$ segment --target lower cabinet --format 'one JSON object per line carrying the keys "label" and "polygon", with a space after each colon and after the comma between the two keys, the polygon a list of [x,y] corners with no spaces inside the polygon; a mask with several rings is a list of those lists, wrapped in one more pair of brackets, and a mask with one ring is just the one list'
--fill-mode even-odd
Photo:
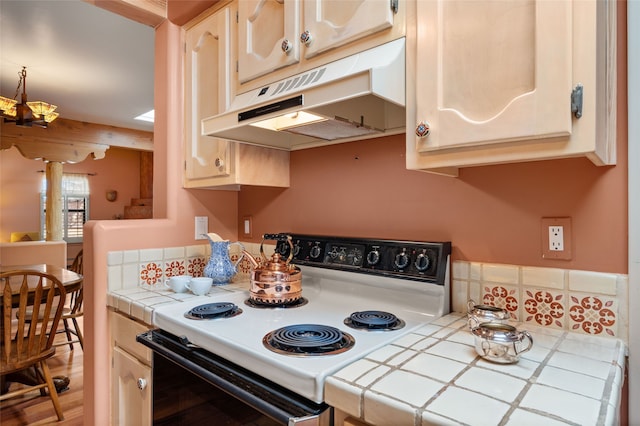
{"label": "lower cabinet", "polygon": [[152,392],[151,351],[135,341],[136,335],[147,331],[150,327],[118,313],[109,311],[109,318],[111,333],[112,360],[111,381],[111,424],[122,426],[128,425],[135,426],[152,425]]}
{"label": "lower cabinet", "polygon": [[369,424],[337,408],[334,408],[334,426],[370,426]]}

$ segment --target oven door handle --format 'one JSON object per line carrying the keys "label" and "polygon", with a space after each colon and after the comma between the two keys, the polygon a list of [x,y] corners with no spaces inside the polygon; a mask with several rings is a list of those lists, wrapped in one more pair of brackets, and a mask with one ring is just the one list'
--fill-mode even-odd
{"label": "oven door handle", "polygon": [[318,404],[312,401],[307,400],[284,389],[275,388],[273,384],[265,383],[265,379],[255,378],[253,374],[190,343],[186,344],[182,341],[189,341],[159,330],[152,330],[136,336],[136,340],[151,349],[154,353],[164,357],[178,366],[187,370],[218,388],[284,425],[292,426],[299,425],[306,425],[329,424],[332,414],[331,407],[324,403]]}

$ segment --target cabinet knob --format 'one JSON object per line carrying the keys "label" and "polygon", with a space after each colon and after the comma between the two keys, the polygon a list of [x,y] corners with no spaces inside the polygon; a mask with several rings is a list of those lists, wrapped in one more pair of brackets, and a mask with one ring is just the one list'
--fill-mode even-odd
{"label": "cabinet knob", "polygon": [[217,159],[216,157],[215,163],[214,163],[217,168],[222,169],[224,166],[225,165],[224,160],[218,157]]}
{"label": "cabinet knob", "polygon": [[287,53],[292,50],[293,46],[293,44],[287,39],[285,39],[282,41],[281,48],[284,53]]}
{"label": "cabinet knob", "polygon": [[144,390],[147,386],[147,381],[143,378],[138,378],[137,381],[137,386],[139,390]]}
{"label": "cabinet knob", "polygon": [[312,41],[312,37],[308,29],[300,35],[300,40],[304,45],[308,46],[310,45]]}
{"label": "cabinet knob", "polygon": [[429,135],[430,131],[430,127],[428,122],[422,121],[417,126],[415,130],[416,135],[421,138],[426,137]]}

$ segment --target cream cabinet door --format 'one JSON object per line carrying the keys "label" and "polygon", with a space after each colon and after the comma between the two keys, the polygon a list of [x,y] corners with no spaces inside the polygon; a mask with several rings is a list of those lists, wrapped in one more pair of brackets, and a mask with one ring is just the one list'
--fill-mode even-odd
{"label": "cream cabinet door", "polygon": [[135,358],[116,346],[113,350],[112,387],[112,423],[123,426],[129,425],[133,426],[152,425],[152,391],[151,387],[152,379],[150,367],[141,363]]}
{"label": "cream cabinet door", "polygon": [[499,0],[478,2],[462,0],[417,1],[417,55],[415,61],[415,117],[408,117],[407,137],[415,139],[415,149],[419,152],[443,150],[569,135],[572,129],[572,118],[570,104],[572,85],[572,17],[570,1]]}
{"label": "cream cabinet door", "polygon": [[238,4],[238,81],[243,83],[278,69],[298,62],[300,58],[300,20],[301,0],[240,0]]}
{"label": "cream cabinet door", "polygon": [[389,28],[393,26],[395,13],[394,6],[399,2],[391,0],[304,0],[304,22],[301,36],[304,43],[304,57],[309,58],[323,52]]}
{"label": "cream cabinet door", "polygon": [[230,172],[230,142],[201,135],[201,119],[223,112],[227,108],[230,102],[232,84],[230,84],[231,68],[231,8],[224,8],[200,22],[186,31],[185,78],[185,169],[184,178],[186,187],[196,186],[199,180],[215,177],[228,176]]}

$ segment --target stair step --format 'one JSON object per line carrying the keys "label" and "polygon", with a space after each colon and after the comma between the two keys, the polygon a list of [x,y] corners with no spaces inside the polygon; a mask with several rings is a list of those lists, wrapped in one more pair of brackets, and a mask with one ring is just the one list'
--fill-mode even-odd
{"label": "stair step", "polygon": [[153,204],[153,199],[151,198],[132,198],[131,201],[131,205],[134,206],[152,206]]}
{"label": "stair step", "polygon": [[124,219],[149,219],[153,217],[153,207],[149,205],[134,205],[130,206],[124,206]]}

